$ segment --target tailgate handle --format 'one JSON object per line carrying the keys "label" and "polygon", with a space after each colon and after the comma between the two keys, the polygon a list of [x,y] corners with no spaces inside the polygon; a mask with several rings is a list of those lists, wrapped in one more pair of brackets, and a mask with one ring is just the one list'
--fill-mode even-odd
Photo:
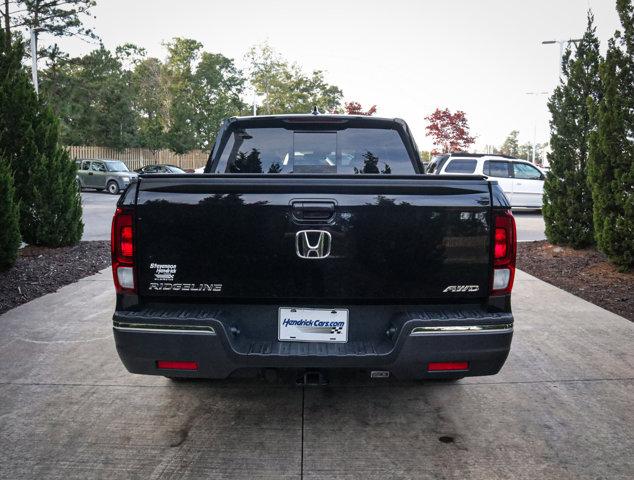
{"label": "tailgate handle", "polygon": [[335,212],[335,203],[330,201],[294,201],[292,204],[292,213],[296,220],[303,221],[327,221],[333,219]]}

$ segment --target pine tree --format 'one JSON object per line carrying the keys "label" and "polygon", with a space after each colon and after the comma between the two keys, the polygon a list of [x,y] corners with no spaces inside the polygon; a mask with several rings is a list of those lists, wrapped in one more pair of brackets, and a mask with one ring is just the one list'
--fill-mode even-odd
{"label": "pine tree", "polygon": [[59,143],[59,123],[42,99],[38,98],[21,63],[24,49],[21,43],[5,44],[4,37],[0,35],[0,151],[9,162],[14,178],[16,200],[19,204],[20,216],[19,222],[22,239],[29,244],[57,246],[75,243],[80,240],[83,227],[81,220],[81,204],[75,181],[75,165]]}
{"label": "pine tree", "polygon": [[598,101],[593,103],[593,113],[598,125],[597,132],[592,134],[589,167],[589,181],[592,187],[595,236],[598,248],[623,270],[631,269],[634,265],[634,8],[629,1],[617,0],[617,9],[625,33],[616,32],[615,38],[610,40],[605,60],[600,67],[600,75],[604,96]]}
{"label": "pine tree", "polygon": [[13,266],[15,262],[20,242],[19,223],[18,225],[19,213],[18,208],[15,202],[15,189],[13,183],[13,178],[9,164],[4,158],[0,158],[0,271],[5,270]]}
{"label": "pine tree", "polygon": [[16,196],[21,211],[20,216],[21,220],[30,202],[28,198],[32,190],[30,184],[31,180],[32,164],[34,160],[33,153],[36,149],[34,142],[33,124],[37,117],[38,107],[38,99],[21,62],[24,55],[24,45],[17,41],[12,44],[7,44],[4,36],[0,34],[0,153],[8,162],[13,173]]}
{"label": "pine tree", "polygon": [[548,102],[548,106],[552,117],[550,122],[551,134],[550,142],[552,150],[548,157],[551,169],[545,181],[543,214],[546,226],[546,236],[551,243],[570,245],[577,248],[592,244],[594,240],[592,214],[592,196],[587,180],[587,163],[590,133],[596,128],[589,110],[588,99],[597,99],[600,92],[598,69],[600,59],[599,44],[595,31],[593,15],[589,12],[586,32],[577,46],[574,57],[571,50],[567,50],[562,61],[562,70],[564,77]]}
{"label": "pine tree", "polygon": [[25,224],[21,226],[24,241],[30,244],[57,246],[76,244],[81,238],[83,231],[81,198],[76,185],[76,166],[65,149],[58,143],[59,129],[59,122],[49,107],[41,106],[40,119],[34,131],[39,140],[40,148],[35,154],[31,180],[33,187],[28,212],[23,217]]}

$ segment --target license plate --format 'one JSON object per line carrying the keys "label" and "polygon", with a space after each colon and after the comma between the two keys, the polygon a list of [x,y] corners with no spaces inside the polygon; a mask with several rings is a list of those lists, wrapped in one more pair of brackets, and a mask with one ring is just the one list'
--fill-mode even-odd
{"label": "license plate", "polygon": [[285,341],[343,343],[347,342],[348,336],[348,309],[323,309],[301,308],[279,308],[279,317],[278,340]]}

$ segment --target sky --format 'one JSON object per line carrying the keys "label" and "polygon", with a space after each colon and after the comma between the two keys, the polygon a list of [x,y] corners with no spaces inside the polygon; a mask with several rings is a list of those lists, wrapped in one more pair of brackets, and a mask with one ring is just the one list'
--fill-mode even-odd
{"label": "sky", "polygon": [[[500,146],[511,130],[520,130],[520,142],[547,142],[549,135],[549,115],[546,105],[548,94],[528,95],[527,92],[552,92],[558,81],[559,45],[541,45],[542,40],[579,38],[585,30],[587,9],[592,8],[603,53],[613,32],[620,27],[613,0],[312,0],[170,0],[97,0],[96,19],[88,21],[108,49],[129,42],[145,48],[150,56],[165,57],[166,53],[162,43],[176,36],[197,39],[206,50],[234,58],[239,66],[244,65],[244,54],[252,46],[266,41],[287,59],[298,63],[306,70],[324,70],[327,81],[342,88],[346,101],[358,101],[364,106],[377,105],[377,115],[404,118],[411,127],[420,149],[432,149],[431,139],[425,136],[426,117],[437,108],[466,111],[478,151],[484,151],[486,145]],[[72,37],[59,41],[61,48],[73,55],[85,54],[96,46]]]}

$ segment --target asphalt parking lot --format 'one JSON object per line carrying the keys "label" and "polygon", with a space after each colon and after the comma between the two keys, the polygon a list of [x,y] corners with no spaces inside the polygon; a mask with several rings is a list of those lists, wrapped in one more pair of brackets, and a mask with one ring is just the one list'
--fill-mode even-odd
{"label": "asphalt parking lot", "polygon": [[176,478],[345,479],[633,479],[634,365],[634,325],[624,319],[525,274],[519,271],[514,292],[515,335],[510,356],[500,375],[465,379],[455,384],[439,383],[394,384],[378,381],[334,382],[326,387],[299,387],[248,380],[178,383],[159,377],[128,375],[117,357],[111,331],[114,296],[109,269],[0,315],[0,360],[3,364],[0,397],[0,479],[172,479]]}
{"label": "asphalt parking lot", "polygon": [[[83,240],[108,240],[110,237],[110,227],[113,213],[119,196],[112,195],[105,192],[86,191],[81,194],[84,213],[83,217],[84,227]],[[515,211],[514,214],[516,219],[518,236],[519,241],[528,241],[541,240],[545,239],[544,230],[544,222],[540,212],[528,211]]]}

